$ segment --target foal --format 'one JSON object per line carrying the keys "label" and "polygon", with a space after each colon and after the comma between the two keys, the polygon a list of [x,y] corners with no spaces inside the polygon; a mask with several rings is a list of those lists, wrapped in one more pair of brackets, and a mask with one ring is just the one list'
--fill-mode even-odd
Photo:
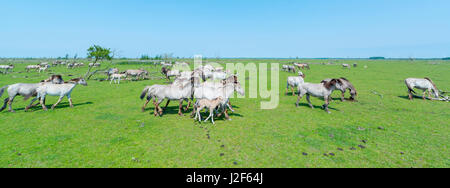
{"label": "foal", "polygon": [[114,80],[114,83],[119,84],[120,84],[120,82],[122,78],[126,78],[126,74],[112,74],[110,77],[110,83],[111,85]]}
{"label": "foal", "polygon": [[292,95],[295,96],[295,93],[294,88],[298,87],[300,84],[304,83],[304,81],[305,75],[300,71],[299,70],[298,76],[288,77],[287,84],[287,86],[285,94],[286,96],[290,87],[292,91]]}
{"label": "foal", "polygon": [[326,112],[331,113],[328,108],[329,102],[329,98],[332,93],[336,88],[336,84],[341,84],[339,80],[333,79],[330,81],[325,83],[315,84],[308,83],[300,84],[299,89],[298,87],[299,93],[298,99],[296,104],[297,108],[301,99],[304,95],[308,96],[306,98],[311,108],[314,108],[310,100],[310,96],[319,97],[323,97],[325,101],[325,103],[323,106]]}
{"label": "foal", "polygon": [[212,100],[206,99],[202,99],[198,101],[197,102],[194,106],[194,110],[196,113],[196,115],[194,119],[195,120],[196,120],[198,116],[199,123],[200,122],[202,121],[200,111],[201,111],[205,108],[209,108],[208,109],[210,113],[208,117],[205,121],[206,122],[211,118],[213,124],[215,124],[214,119],[214,113],[215,109],[225,100],[220,96],[216,99]]}

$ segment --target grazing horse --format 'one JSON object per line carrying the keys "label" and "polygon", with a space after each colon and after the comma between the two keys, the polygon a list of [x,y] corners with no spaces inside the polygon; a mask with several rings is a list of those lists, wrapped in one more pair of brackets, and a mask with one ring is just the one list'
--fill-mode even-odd
{"label": "grazing horse", "polygon": [[73,103],[71,98],[71,94],[74,88],[79,84],[85,86],[87,86],[87,82],[82,78],[76,78],[62,84],[42,84],[36,89],[37,95],[36,99],[40,99],[40,103],[44,111],[48,110],[45,105],[44,102],[45,98],[47,95],[52,96],[59,96],[59,98],[57,102],[53,105],[51,109],[53,110],[61,101],[66,95],[67,97],[71,108],[75,107],[73,105]]}
{"label": "grazing horse", "polygon": [[304,81],[305,75],[300,71],[298,74],[298,76],[288,77],[287,82],[287,86],[285,94],[286,96],[290,87],[291,88],[293,97],[295,94],[294,88],[297,88],[299,85],[304,83]]}
{"label": "grazing horse", "polygon": [[421,97],[425,100],[426,99],[425,96],[428,91],[428,95],[430,99],[432,91],[435,98],[439,98],[439,90],[430,78],[426,78],[422,79],[418,78],[409,78],[405,80],[405,83],[408,89],[409,99],[412,100],[413,100],[413,94],[411,93],[417,93],[412,89],[416,88],[422,90],[423,90],[423,97]]}
{"label": "grazing horse", "polygon": [[310,100],[310,96],[319,97],[323,97],[325,101],[325,103],[323,106],[326,112],[331,113],[328,108],[329,102],[329,98],[332,93],[336,88],[336,84],[342,84],[339,80],[333,79],[331,81],[324,83],[316,84],[306,83],[300,84],[299,89],[298,87],[299,93],[298,99],[296,105],[298,107],[299,107],[299,103],[302,97],[306,94],[306,98],[310,107],[314,108]]}
{"label": "grazing horse", "polygon": [[26,67],[26,71],[28,72],[31,70],[29,69],[39,70],[41,66],[39,64],[37,65],[29,65]]}
{"label": "grazing horse", "polygon": [[143,99],[147,94],[147,100],[142,109],[144,112],[146,107],[153,97],[153,102],[155,106],[154,116],[161,116],[163,113],[163,109],[159,106],[166,98],[168,101],[165,107],[167,107],[171,100],[179,100],[179,109],[178,113],[181,117],[183,115],[182,113],[183,101],[189,101],[192,97],[193,90],[195,85],[199,84],[199,80],[194,78],[189,79],[179,79],[175,82],[170,85],[155,85],[146,87],[141,94],[140,98]]}
{"label": "grazing horse", "polygon": [[347,68],[350,69],[350,65],[348,64],[343,64],[343,66],[342,64],[343,68]]}
{"label": "grazing horse", "polygon": [[149,72],[148,74],[148,71],[144,70],[129,70],[125,71],[126,76],[132,78],[130,77],[135,77],[138,81],[139,79],[140,78],[145,79],[145,76],[148,76]]}
{"label": "grazing horse", "polygon": [[[44,80],[40,83],[32,84],[20,83],[12,85],[6,86],[0,88],[0,98],[6,89],[7,90],[9,97],[4,100],[4,104],[2,108],[0,108],[0,112],[4,110],[6,107],[8,103],[9,105],[9,110],[10,112],[14,112],[13,108],[12,110],[12,105],[14,98],[18,95],[23,96],[25,101],[31,97],[37,95],[37,89],[40,85],[45,84],[50,82],[54,84],[61,84],[65,81],[63,81],[61,76],[59,75],[53,75],[53,76],[46,80]],[[33,99],[30,104],[29,106],[33,106],[31,105],[38,99]],[[26,111],[29,109],[28,107],[24,110]]]}
{"label": "grazing horse", "polygon": [[310,70],[310,68],[309,64],[302,64],[294,63],[294,65],[300,69],[303,69],[304,71],[305,68],[309,70]]}
{"label": "grazing horse", "polygon": [[[341,97],[341,101],[345,101],[345,93],[347,89],[350,91],[350,95],[351,95],[350,99],[351,101],[355,101],[356,100],[357,92],[355,88],[351,82],[347,79],[343,77],[335,79],[340,81],[340,83],[336,85],[337,90],[340,90],[342,93]],[[333,79],[325,79],[320,83],[326,83],[331,81]],[[330,100],[332,100],[331,96],[330,95]]]}
{"label": "grazing horse", "polygon": [[5,70],[4,74],[7,74],[10,69],[11,71],[14,67],[15,66],[11,64],[9,65],[0,65],[0,71],[1,69]]}

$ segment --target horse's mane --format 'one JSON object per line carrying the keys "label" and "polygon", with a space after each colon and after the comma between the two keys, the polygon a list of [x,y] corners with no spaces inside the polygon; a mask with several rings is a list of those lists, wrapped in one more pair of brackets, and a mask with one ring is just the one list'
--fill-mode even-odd
{"label": "horse's mane", "polygon": [[434,87],[437,92],[438,90],[438,89],[434,83],[430,78],[426,77],[424,79],[428,80],[433,86]]}
{"label": "horse's mane", "polygon": [[343,77],[339,78],[343,80],[344,80],[348,82],[349,82],[349,80]]}
{"label": "horse's mane", "polygon": [[74,78],[76,79],[72,79],[66,82],[63,82],[67,84],[68,83],[75,83],[81,80],[81,78]]}

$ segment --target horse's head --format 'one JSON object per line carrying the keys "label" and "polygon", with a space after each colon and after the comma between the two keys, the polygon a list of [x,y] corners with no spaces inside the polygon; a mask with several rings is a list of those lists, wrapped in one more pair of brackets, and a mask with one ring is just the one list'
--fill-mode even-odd
{"label": "horse's head", "polygon": [[298,76],[305,78],[306,77],[302,71],[299,71],[298,74]]}
{"label": "horse's head", "polygon": [[328,82],[324,81],[321,82],[324,83],[324,87],[329,90],[331,89],[335,89],[338,84],[342,84],[341,80],[337,79],[332,79],[332,80]]}
{"label": "horse's head", "polygon": [[242,88],[240,83],[239,82],[235,82],[234,84],[234,88],[236,92],[242,96],[245,96],[245,92],[244,88]]}
{"label": "horse's head", "polygon": [[63,84],[64,82],[64,80],[63,80],[61,75],[53,75],[50,77],[50,81],[54,84]]}

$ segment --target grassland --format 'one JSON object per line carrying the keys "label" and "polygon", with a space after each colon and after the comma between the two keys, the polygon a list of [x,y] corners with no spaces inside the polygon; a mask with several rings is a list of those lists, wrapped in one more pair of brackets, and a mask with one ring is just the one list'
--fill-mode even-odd
{"label": "grassland", "polygon": [[[332,114],[328,114],[319,108],[311,109],[305,105],[295,108],[296,97],[284,96],[285,81],[292,73],[280,72],[280,105],[275,110],[260,110],[260,102],[264,99],[231,99],[237,113],[231,114],[232,121],[217,120],[215,126],[210,123],[197,124],[189,116],[179,117],[174,102],[163,117],[152,117],[153,105],[144,114],[139,110],[143,103],[138,97],[144,86],[166,82],[162,80],[150,80],[135,82],[124,82],[118,86],[96,80],[89,81],[87,87],[77,86],[72,96],[76,108],[69,108],[66,100],[55,110],[45,112],[38,106],[30,112],[23,112],[26,103],[19,96],[13,105],[17,113],[0,112],[0,167],[409,167],[450,167],[449,150],[449,103],[437,101],[408,100],[403,80],[408,77],[431,77],[440,89],[450,90],[450,62],[440,61],[340,60],[336,63],[358,63],[359,67],[348,70],[338,66],[318,64],[330,60],[302,60],[306,62],[313,62],[312,69],[304,71],[307,82],[318,82],[324,78],[344,76],[353,82],[359,93],[359,103],[333,101],[330,105]],[[0,76],[0,86],[19,82],[32,83],[48,77],[48,73],[43,74],[23,72],[25,65],[37,63],[28,61],[25,63],[16,63],[15,73]],[[63,74],[65,79],[83,75],[87,68],[68,70],[62,67],[51,68],[52,73]],[[160,71],[151,65],[128,63],[122,59],[117,66],[120,70],[143,67],[152,72]],[[221,62],[260,63],[282,63],[290,60],[244,59],[228,59]],[[324,104],[322,100],[313,97],[313,105],[318,106]],[[47,105],[55,104],[57,97],[48,97]],[[333,96],[338,99],[337,91]]]}

